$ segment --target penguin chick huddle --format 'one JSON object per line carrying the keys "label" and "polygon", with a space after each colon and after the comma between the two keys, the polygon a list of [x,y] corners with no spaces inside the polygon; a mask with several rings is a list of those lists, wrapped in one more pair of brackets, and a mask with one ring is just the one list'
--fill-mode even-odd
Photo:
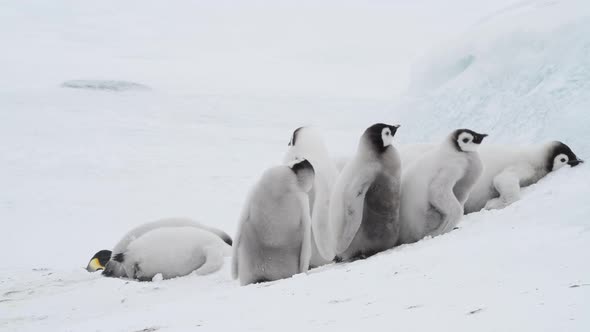
{"label": "penguin chick huddle", "polygon": [[360,138],[355,155],[348,161],[340,172],[328,154],[321,136],[315,129],[306,127],[294,130],[285,159],[286,165],[274,167],[265,172],[248,199],[241,217],[233,248],[232,274],[242,285],[285,278],[329,262],[350,261],[365,258],[404,243],[415,242],[426,236],[441,234],[453,229],[463,214],[463,206],[475,182],[481,174],[483,167],[477,151],[485,136],[468,129],[456,129],[439,145],[418,158],[402,176],[402,160],[392,141],[400,126],[378,123],[367,128]]}
{"label": "penguin chick huddle", "polygon": [[377,123],[366,129],[360,138],[355,155],[339,168],[331,157],[319,131],[311,127],[300,127],[293,132],[282,164],[266,170],[251,190],[245,201],[234,240],[222,231],[187,219],[165,219],[142,225],[128,232],[112,251],[101,250],[88,262],[87,271],[103,270],[102,275],[148,281],[157,278],[167,279],[191,274],[206,275],[222,268],[225,256],[232,256],[231,276],[243,285],[287,278],[328,263],[362,259],[402,244],[413,243],[427,236],[436,236],[453,230],[465,213],[504,207],[518,199],[520,188],[536,182],[547,174],[566,165],[575,166],[583,162],[562,142],[551,142],[539,147],[508,148],[499,146],[479,149],[486,135],[467,129],[455,129],[437,145],[429,144],[402,147],[400,151],[393,145],[393,139],[400,126]]}

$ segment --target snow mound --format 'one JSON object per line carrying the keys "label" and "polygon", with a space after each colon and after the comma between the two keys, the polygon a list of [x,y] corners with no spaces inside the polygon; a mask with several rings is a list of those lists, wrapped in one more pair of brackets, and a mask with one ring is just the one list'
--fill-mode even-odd
{"label": "snow mound", "polygon": [[590,2],[581,0],[566,0],[562,1],[529,1],[509,8],[485,19],[459,40],[435,52],[418,62],[414,67],[414,74],[405,97],[397,106],[403,125],[411,135],[402,137],[408,140],[431,141],[443,137],[454,128],[467,127],[490,134],[489,142],[527,143],[537,141],[562,140],[576,151],[590,152],[587,142],[587,127],[590,122],[590,66]]}
{"label": "snow mound", "polygon": [[137,90],[151,90],[148,86],[138,83],[126,81],[114,80],[70,80],[62,83],[61,86],[65,88],[85,89],[89,90],[112,91],[120,92],[124,91]]}

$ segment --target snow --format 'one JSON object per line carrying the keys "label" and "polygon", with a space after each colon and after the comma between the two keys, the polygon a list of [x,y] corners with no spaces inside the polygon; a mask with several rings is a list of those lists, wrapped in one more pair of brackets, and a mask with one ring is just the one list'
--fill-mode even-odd
{"label": "snow", "polygon": [[[214,274],[143,283],[107,278],[83,270],[95,251],[112,247],[128,230],[142,223],[165,217],[186,216],[233,234],[247,191],[267,167],[280,163],[293,129],[307,124],[322,128],[332,156],[351,155],[363,130],[376,121],[402,125],[395,138],[399,142],[436,142],[457,126],[488,133],[487,143],[563,140],[583,159],[588,159],[590,89],[590,3],[575,0],[478,3],[474,1],[356,2],[241,3],[226,1],[212,4],[181,1],[170,4],[103,1],[91,4],[64,1],[14,1],[0,10],[0,72],[0,184],[0,331],[96,331],[273,330],[429,329],[444,327],[456,330],[585,331],[590,327],[590,286],[588,205],[590,170],[587,165],[559,170],[524,191],[521,200],[504,209],[468,215],[452,233],[399,247],[366,260],[328,266],[273,283],[241,287],[230,278],[228,257],[222,270]],[[151,90],[102,91],[60,88],[63,82],[88,78],[98,81],[124,81],[149,86]]]}
{"label": "snow", "polygon": [[[409,125],[404,128],[416,132],[409,139],[422,141],[442,136],[451,131],[457,124],[490,134],[486,141],[490,143],[529,143],[539,139],[546,141],[561,140],[583,154],[588,154],[590,146],[586,142],[586,127],[590,120],[590,114],[581,110],[590,108],[590,97],[587,92],[590,87],[590,4],[586,1],[525,1],[489,17],[480,24],[475,26],[458,40],[424,58],[414,65],[414,74],[409,86],[409,93],[395,107],[400,110],[400,121]],[[439,121],[429,121],[433,116],[438,117]]]}

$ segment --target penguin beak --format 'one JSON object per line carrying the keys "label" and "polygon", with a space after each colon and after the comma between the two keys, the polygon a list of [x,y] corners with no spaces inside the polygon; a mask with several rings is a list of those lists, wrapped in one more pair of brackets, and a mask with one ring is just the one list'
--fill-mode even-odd
{"label": "penguin beak", "polygon": [[580,159],[574,159],[576,160],[571,160],[567,162],[567,164],[573,167],[574,167],[580,164],[580,163],[584,163],[584,161]]}
{"label": "penguin beak", "polygon": [[479,134],[475,137],[474,138],[473,142],[476,144],[480,144],[483,140],[484,138],[488,136],[488,134]]}
{"label": "penguin beak", "polygon": [[93,258],[89,263],[86,269],[90,272],[94,272],[100,270],[104,270],[104,267],[100,262],[98,258]]}

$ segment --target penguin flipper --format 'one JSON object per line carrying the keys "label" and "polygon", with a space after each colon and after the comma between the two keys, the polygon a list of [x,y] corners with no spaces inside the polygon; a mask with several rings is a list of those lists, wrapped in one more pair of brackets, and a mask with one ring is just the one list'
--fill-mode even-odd
{"label": "penguin flipper", "polygon": [[239,252],[238,250],[240,245],[242,232],[242,226],[247,220],[249,216],[249,208],[247,205],[242,212],[238,225],[238,229],[232,245],[232,278],[237,280],[238,274]]}
{"label": "penguin flipper", "polygon": [[327,193],[318,191],[313,210],[311,223],[312,231],[312,240],[315,244],[318,252],[325,260],[330,261],[334,258],[335,254],[333,250],[334,248],[331,237],[329,214],[329,200],[325,197]]}
{"label": "penguin flipper", "polygon": [[302,211],[301,226],[303,231],[302,236],[303,234],[300,256],[299,265],[299,269],[300,273],[306,272],[308,271],[312,253],[312,248],[311,221],[309,205],[309,201],[307,195],[301,195],[300,200]]}
{"label": "penguin flipper", "polygon": [[222,230],[210,227],[205,228],[209,230],[212,232],[222,239],[224,242],[230,246],[232,246],[232,239],[228,234],[223,231]]}
{"label": "penguin flipper", "polygon": [[336,236],[336,253],[343,253],[349,246],[361,225],[363,213],[365,197],[374,177],[365,175],[356,177],[345,189],[342,194],[342,217],[340,222],[336,224],[335,234]]}
{"label": "penguin flipper", "polygon": [[493,178],[492,183],[494,187],[499,194],[500,197],[489,200],[483,209],[495,209],[504,207],[513,203],[520,199],[520,183],[528,180],[534,177],[535,170],[529,165],[518,165],[516,166],[508,167]]}
{"label": "penguin flipper", "polygon": [[206,275],[218,271],[223,265],[224,260],[223,255],[223,250],[215,246],[210,246],[204,248],[206,258],[205,263],[195,270],[196,275]]}
{"label": "penguin flipper", "polygon": [[453,228],[463,214],[463,207],[454,194],[453,188],[456,183],[461,177],[461,171],[456,168],[448,168],[440,171],[432,181],[429,186],[429,203],[438,211],[442,214],[443,218],[439,227],[433,234],[423,234],[426,235],[438,235],[446,232]]}

